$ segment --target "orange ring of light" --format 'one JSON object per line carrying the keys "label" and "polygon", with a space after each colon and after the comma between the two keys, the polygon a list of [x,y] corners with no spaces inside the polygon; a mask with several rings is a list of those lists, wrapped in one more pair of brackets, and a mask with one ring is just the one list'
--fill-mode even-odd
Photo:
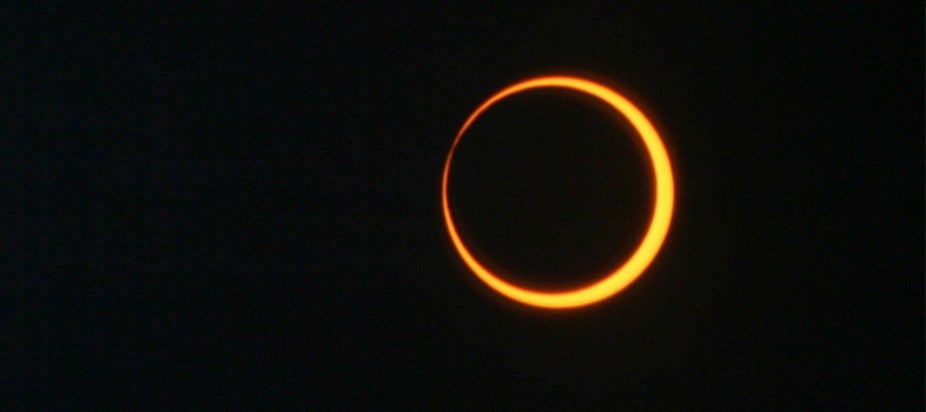
{"label": "orange ring of light", "polygon": [[[447,155],[443,170],[441,194],[444,220],[451,240],[462,259],[478,278],[502,295],[525,304],[547,308],[572,308],[591,304],[607,298],[620,291],[640,276],[656,256],[667,234],[672,216],[674,200],[674,180],[669,158],[662,140],[652,124],[634,104],[614,91],[602,85],[585,79],[561,76],[549,76],[524,80],[501,90],[481,104],[469,117],[458,132]],[[470,253],[458,234],[451,214],[448,197],[449,174],[454,153],[463,135],[482,113],[501,99],[526,90],[545,87],[566,88],[589,94],[604,101],[628,119],[640,135],[650,156],[655,173],[655,201],[652,218],[647,233],[637,249],[625,263],[596,283],[576,289],[559,292],[542,292],[520,287],[505,281],[488,270]]]}

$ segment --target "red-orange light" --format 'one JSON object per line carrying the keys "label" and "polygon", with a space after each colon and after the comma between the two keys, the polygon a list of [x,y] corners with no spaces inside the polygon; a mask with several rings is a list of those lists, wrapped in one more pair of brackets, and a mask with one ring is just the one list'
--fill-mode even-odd
{"label": "red-orange light", "polygon": [[[641,111],[631,102],[616,92],[600,84],[581,78],[561,76],[549,76],[530,79],[519,82],[501,90],[482,103],[467,119],[457,134],[447,155],[443,171],[441,192],[444,221],[450,238],[461,258],[477,277],[490,287],[505,296],[525,304],[547,308],[573,308],[591,304],[607,298],[622,290],[640,276],[653,260],[664,242],[672,217],[674,202],[674,182],[672,168],[664,145],[656,129]],[[482,113],[498,101],[517,93],[538,88],[564,88],[586,93],[602,100],[626,117],[640,135],[648,152],[655,174],[655,200],[652,218],[647,232],[639,246],[627,261],[595,283],[578,289],[556,292],[542,292],[521,287],[505,281],[484,267],[472,254],[460,238],[453,220],[448,198],[449,176],[454,153],[464,134]]]}

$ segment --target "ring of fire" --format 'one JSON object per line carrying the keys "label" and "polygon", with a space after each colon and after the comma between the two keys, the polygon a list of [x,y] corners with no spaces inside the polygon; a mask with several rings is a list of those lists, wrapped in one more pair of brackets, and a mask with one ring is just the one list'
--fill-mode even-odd
{"label": "ring of fire", "polygon": [[[496,291],[509,298],[525,304],[546,308],[561,309],[578,307],[598,302],[611,296],[623,289],[639,277],[654,259],[665,240],[671,221],[674,203],[674,178],[668,155],[658,132],[642,112],[629,100],[605,86],[582,78],[559,76],[545,76],[521,81],[501,90],[482,103],[467,119],[457,134],[447,155],[443,170],[441,191],[444,222],[450,238],[461,258],[480,280]],[[450,209],[448,192],[449,176],[454,153],[464,134],[483,112],[502,99],[517,93],[538,88],[565,88],[588,94],[602,100],[626,118],[640,135],[648,152],[655,174],[655,199],[652,218],[644,238],[630,258],[616,269],[591,285],[561,292],[542,292],[521,287],[505,281],[482,265],[471,253],[459,236]]]}

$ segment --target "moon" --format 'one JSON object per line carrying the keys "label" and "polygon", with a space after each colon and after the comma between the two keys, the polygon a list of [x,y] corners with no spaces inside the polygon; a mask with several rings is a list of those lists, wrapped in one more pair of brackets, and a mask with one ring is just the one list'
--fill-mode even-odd
{"label": "moon", "polygon": [[[565,76],[543,76],[520,81],[497,92],[482,103],[465,121],[454,139],[444,164],[441,188],[443,218],[450,239],[460,257],[474,274],[485,284],[505,297],[530,306],[552,309],[567,309],[590,305],[608,298],[625,288],[640,276],[656,257],[667,235],[673,214],[674,200],[674,177],[669,157],[660,135],[646,116],[629,100],[608,87],[584,78]],[[466,132],[482,113],[501,100],[518,93],[538,88],[564,88],[588,94],[605,102],[628,120],[643,140],[655,173],[655,199],[651,220],[646,233],[638,247],[630,257],[615,269],[590,285],[575,289],[549,292],[533,290],[508,282],[489,270],[473,256],[458,234],[449,202],[448,189],[450,172],[455,151]]]}

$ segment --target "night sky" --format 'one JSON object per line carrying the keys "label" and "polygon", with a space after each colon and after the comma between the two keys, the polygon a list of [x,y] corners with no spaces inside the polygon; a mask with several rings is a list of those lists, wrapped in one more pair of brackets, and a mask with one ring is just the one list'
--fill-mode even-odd
{"label": "night sky", "polygon": [[[3,304],[11,355],[9,405],[71,409],[110,407],[129,409],[260,407],[287,409],[523,409],[858,408],[913,410],[924,408],[924,16],[922,5],[803,3],[790,6],[752,4],[734,7],[636,4],[604,7],[564,3],[520,8],[440,5],[406,7],[225,5],[215,8],[31,6],[6,12],[0,174],[5,246]],[[674,220],[659,256],[638,280],[608,300],[576,310],[549,311],[516,304],[483,285],[459,259],[445,231],[440,208],[440,178],[445,156],[460,125],[483,100],[516,81],[547,74],[578,75],[605,83],[632,99],[656,124],[670,153],[677,185]],[[465,240],[513,281],[550,290],[584,285],[628,257],[645,231],[652,207],[653,179],[645,149],[627,122],[581,94],[550,90],[519,94],[492,108],[463,139],[452,174],[451,194]]]}

